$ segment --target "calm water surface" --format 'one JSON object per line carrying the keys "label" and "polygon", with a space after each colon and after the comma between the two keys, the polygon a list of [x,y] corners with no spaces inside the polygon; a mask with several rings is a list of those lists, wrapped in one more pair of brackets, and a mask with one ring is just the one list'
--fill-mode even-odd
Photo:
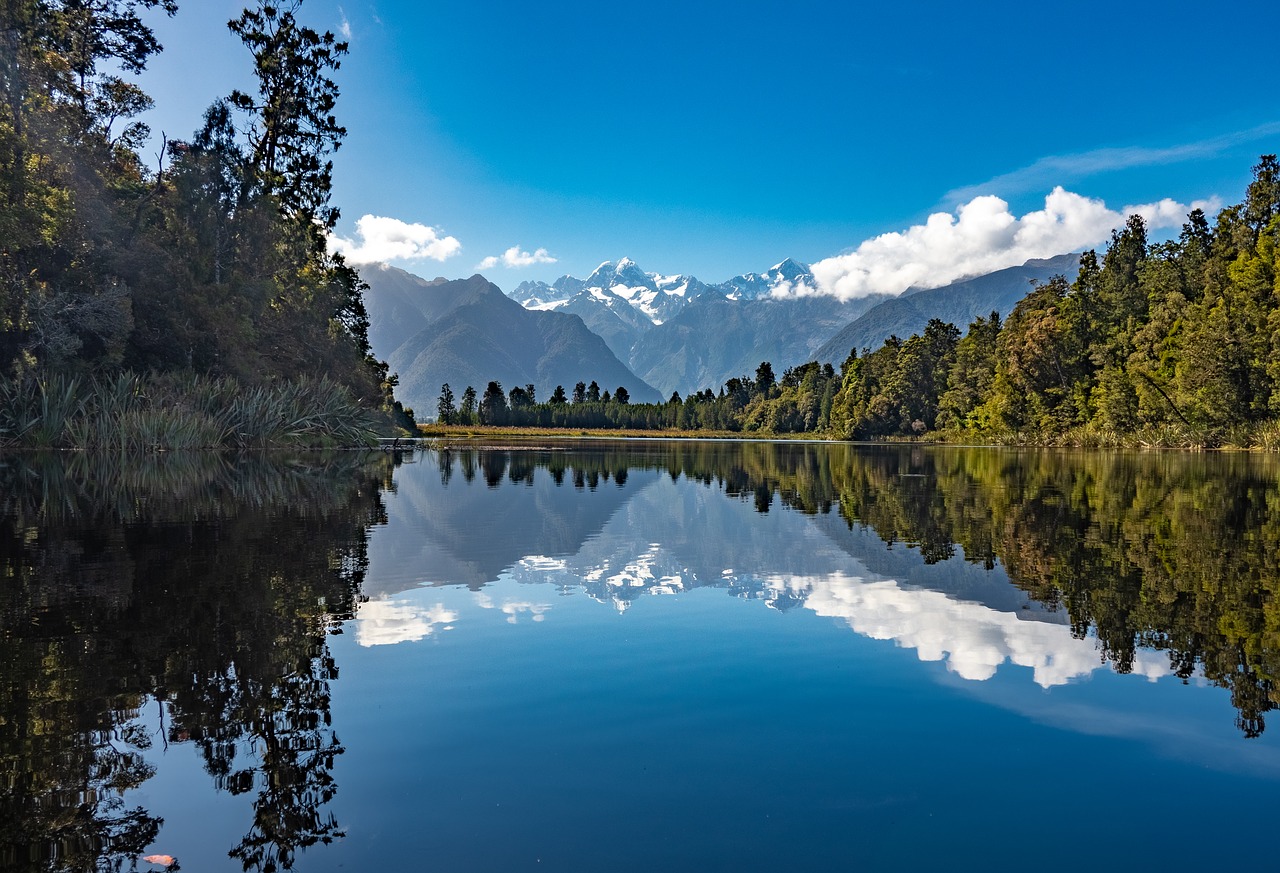
{"label": "calm water surface", "polygon": [[1082,865],[1195,871],[1225,864],[1270,868],[1280,785],[1280,726],[1268,722],[1280,698],[1280,462],[1259,457],[1048,453],[767,443],[591,442],[533,449],[469,449],[364,458],[156,458],[135,466],[88,457],[0,457],[0,870],[163,869],[139,856],[170,854],[184,871],[297,870],[1078,870]]}

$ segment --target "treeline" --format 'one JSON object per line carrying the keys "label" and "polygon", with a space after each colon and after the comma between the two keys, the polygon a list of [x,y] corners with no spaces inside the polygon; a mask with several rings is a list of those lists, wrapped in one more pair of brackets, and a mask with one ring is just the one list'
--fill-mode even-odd
{"label": "treeline", "polygon": [[0,379],[43,383],[53,375],[100,380],[126,371],[141,374],[192,373],[233,379],[248,390],[261,385],[327,377],[348,390],[361,407],[395,414],[394,379],[370,351],[362,283],[355,271],[325,247],[339,213],[330,203],[332,155],[346,133],[333,114],[338,89],[332,78],[348,48],[331,33],[319,33],[297,19],[302,0],[257,3],[228,24],[247,49],[246,65],[254,75],[252,92],[233,91],[208,109],[198,130],[187,140],[161,135],[156,146],[140,116],[154,104],[132,79],[161,48],[145,16],[177,13],[176,0],[96,0],[92,3],[21,0],[0,5],[0,260]]}
{"label": "treeline", "polygon": [[1201,210],[1192,211],[1177,240],[1150,243],[1143,220],[1135,215],[1113,237],[1103,257],[1086,251],[1074,283],[1058,277],[1034,288],[1002,323],[997,313],[973,322],[963,339],[954,326],[932,321],[923,336],[889,340],[876,352],[853,353],[843,366],[843,382],[832,411],[831,434],[847,439],[943,431],[982,439],[1058,441],[1103,444],[1135,440],[1160,445],[1211,445],[1222,442],[1280,444],[1280,286],[1276,285],[1280,231],[1280,168],[1274,155],[1262,156],[1242,203],[1221,210],[1212,226]]}
{"label": "treeline", "polygon": [[971,323],[966,333],[935,318],[919,336],[889,338],[879,349],[853,350],[838,373],[814,361],[785,371],[780,381],[767,361],[751,375],[730,379],[717,393],[708,388],[682,399],[677,393],[665,404],[634,405],[595,391],[566,398],[562,388],[546,403],[536,403],[531,385],[504,396],[500,384],[491,382],[483,398],[457,406],[442,392],[439,421],[520,426],[704,430],[770,434],[806,433],[837,439],[925,437],[996,442],[1210,446],[1226,443],[1280,448],[1280,165],[1272,154],[1258,162],[1243,202],[1220,211],[1213,223],[1199,210],[1192,211],[1177,240],[1150,242],[1144,220],[1134,215],[1115,233],[1103,255],[1084,252],[1076,281],[1056,277],[1033,288],[1003,321],[996,311]]}
{"label": "treeline", "polygon": [[769,362],[762,362],[755,374],[730,379],[717,393],[708,388],[682,399],[677,391],[663,404],[632,404],[626,387],[602,391],[596,382],[578,382],[570,395],[559,385],[545,404],[536,401],[534,385],[513,388],[504,395],[500,382],[490,382],[481,397],[469,385],[459,400],[446,383],[437,402],[437,421],[445,424],[614,429],[790,433],[827,432],[832,404],[841,383],[832,365],[813,362],[787,369],[778,381]]}

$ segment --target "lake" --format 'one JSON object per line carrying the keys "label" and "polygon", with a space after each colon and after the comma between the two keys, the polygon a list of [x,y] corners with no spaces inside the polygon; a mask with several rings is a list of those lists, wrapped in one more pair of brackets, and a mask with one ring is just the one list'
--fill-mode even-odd
{"label": "lake", "polygon": [[538,446],[319,456],[155,456],[133,463],[82,454],[0,456],[0,870],[164,869],[140,856],[169,854],[184,871],[1076,870],[1082,866],[1201,870],[1229,863],[1269,868],[1280,787],[1280,726],[1268,722],[1280,695],[1280,458],[1239,455],[1085,453],[833,444],[654,440],[545,442]]}

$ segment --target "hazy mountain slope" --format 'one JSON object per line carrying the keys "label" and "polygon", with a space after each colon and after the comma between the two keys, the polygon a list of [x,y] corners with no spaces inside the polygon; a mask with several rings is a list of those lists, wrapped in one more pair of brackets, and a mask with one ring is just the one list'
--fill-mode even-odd
{"label": "hazy mountain slope", "polygon": [[[558,384],[570,391],[576,381],[595,381],[610,391],[624,385],[635,402],[658,401],[663,397],[620,362],[600,337],[589,331],[580,318],[572,314],[526,310],[479,274],[464,280],[426,282],[394,268],[376,268],[363,274],[371,289],[365,299],[371,315],[371,340],[376,354],[387,359],[401,380],[396,394],[424,417],[433,416],[441,385],[447,382],[459,397],[468,384],[481,393],[490,380],[500,381],[505,389],[533,382],[540,399],[547,399]],[[388,350],[387,346],[413,326],[417,330]]]}
{"label": "hazy mountain slope", "polygon": [[403,343],[426,326],[431,319],[423,311],[418,298],[426,296],[434,283],[403,271],[390,268],[365,267],[361,275],[369,285],[369,290],[365,292],[364,301],[369,317],[369,339],[375,355],[384,361]]}
{"label": "hazy mountain slope", "polygon": [[705,388],[717,389],[730,378],[753,373],[762,361],[770,361],[779,377],[786,367],[813,360],[815,351],[825,340],[883,298],[855,300],[844,304],[832,297],[816,296],[791,299],[729,299],[716,293],[693,299],[677,317],[646,332],[633,349],[629,362],[636,374],[668,396],[673,389],[683,394]]}
{"label": "hazy mountain slope", "polygon": [[1006,269],[939,288],[914,291],[878,303],[846,326],[818,349],[815,359],[840,366],[852,349],[877,348],[892,334],[903,338],[922,333],[931,318],[937,318],[954,324],[964,332],[975,318],[998,311],[1002,318],[1008,315],[1015,304],[1031,290],[1032,284],[1062,274],[1072,281],[1079,270],[1079,254],[1067,254],[1044,260],[1032,260],[1021,266]]}

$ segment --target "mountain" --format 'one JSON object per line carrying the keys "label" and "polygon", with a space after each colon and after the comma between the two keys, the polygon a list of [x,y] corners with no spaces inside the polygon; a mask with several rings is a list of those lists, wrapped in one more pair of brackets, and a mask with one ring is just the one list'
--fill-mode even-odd
{"label": "mountain", "polygon": [[364,299],[370,316],[370,340],[375,356],[387,360],[400,379],[397,395],[426,418],[433,413],[441,385],[447,382],[459,397],[468,384],[482,393],[489,380],[499,380],[506,389],[533,383],[540,398],[548,398],[558,384],[570,390],[577,381],[597,381],[604,390],[624,385],[635,402],[657,402],[665,398],[633,373],[581,319],[572,313],[526,309],[479,274],[463,280],[425,280],[392,267],[371,267],[361,272],[369,287]]}
{"label": "mountain", "polygon": [[730,377],[753,375],[761,361],[770,361],[779,377],[787,367],[813,360],[817,349],[844,326],[884,298],[876,297],[843,302],[829,296],[776,299],[768,297],[734,299],[718,294],[708,294],[691,301],[677,317],[645,333],[633,348],[627,362],[638,375],[667,395],[673,390],[687,393],[705,388],[719,389]]}
{"label": "mountain", "polygon": [[712,286],[690,275],[667,276],[642,270],[631,258],[604,262],[584,280],[564,275],[553,283],[523,282],[510,295],[529,309],[574,313],[604,339],[616,356],[664,394],[718,387],[730,378],[753,372],[761,361],[768,360],[778,369],[810,360],[813,352],[845,325],[885,297],[844,302],[820,294],[779,299],[774,292],[811,289],[816,285],[808,266],[789,258],[761,273],[748,273]]}
{"label": "mountain", "polygon": [[1030,291],[1033,284],[1043,282],[1056,275],[1064,275],[1072,281],[1079,270],[1079,254],[1066,254],[1047,259],[1034,259],[1021,265],[934,289],[912,290],[900,296],[879,302],[842,329],[816,351],[815,359],[840,366],[852,350],[876,349],[892,334],[904,339],[913,334],[922,334],[930,319],[938,318],[966,331],[972,321],[996,311],[1006,318],[1016,303]]}
{"label": "mountain", "polygon": [[[647,325],[660,324],[677,314],[691,298],[710,289],[696,278],[679,275],[669,276],[644,272],[634,261],[625,257],[616,262],[606,260],[584,280],[565,275],[549,285],[543,282],[523,282],[512,291],[511,296],[527,308],[548,310],[576,308],[580,315],[589,306],[603,307],[619,314],[622,307],[630,308]],[[625,321],[636,321],[625,316],[620,316]]]}
{"label": "mountain", "polygon": [[749,273],[734,277],[716,286],[728,299],[741,300],[756,300],[770,297],[781,286],[791,289],[799,287],[812,289],[815,284],[809,266],[788,258],[761,274]]}
{"label": "mountain", "polygon": [[[789,258],[760,273],[747,273],[712,286],[687,275],[666,276],[645,271],[630,258],[604,262],[585,279],[563,276],[552,283],[524,282],[511,292],[511,300],[533,315],[570,317],[600,338],[617,362],[662,397],[720,386],[733,377],[752,374],[762,361],[770,361],[776,373],[813,359],[840,365],[853,348],[876,348],[890,335],[908,336],[921,331],[935,316],[965,329],[974,318],[998,311],[1004,317],[1032,285],[1059,273],[1073,278],[1078,271],[1078,255],[1061,255],[934,289],[912,290],[900,296],[878,295],[846,301],[810,292],[817,286],[808,266]],[[372,321],[388,320],[370,330],[377,352],[381,338],[398,350],[387,355],[404,380],[429,378],[403,348],[410,336],[425,327],[404,315],[416,305],[430,309],[429,323],[459,291],[397,272],[384,274],[383,293],[370,307]],[[459,384],[473,384],[478,371],[492,372],[477,387],[500,372],[521,372],[509,358],[510,347],[504,339],[494,344],[484,331],[507,321],[474,317],[465,330],[449,336],[456,354],[433,347],[429,357],[433,374],[447,358],[451,372],[467,374]],[[624,384],[638,402],[641,396],[616,378],[576,375],[559,385],[594,377],[604,388]],[[534,381],[543,392],[541,379],[504,377],[504,386]],[[466,369],[467,362],[486,355],[479,368]],[[569,341],[558,334],[544,340],[555,345]],[[425,349],[420,341],[409,348],[415,357]],[[566,372],[547,363],[543,371]]]}

